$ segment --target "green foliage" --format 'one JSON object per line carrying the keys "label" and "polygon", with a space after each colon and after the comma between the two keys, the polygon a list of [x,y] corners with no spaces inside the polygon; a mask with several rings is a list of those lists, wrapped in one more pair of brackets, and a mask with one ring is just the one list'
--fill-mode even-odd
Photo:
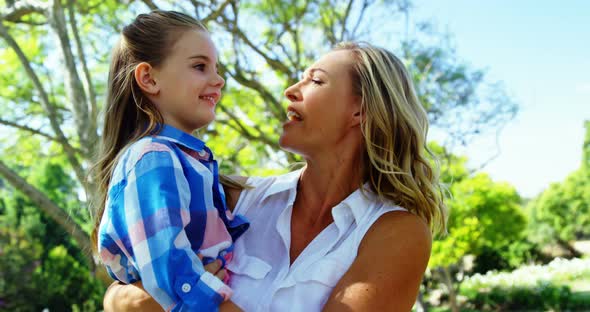
{"label": "green foliage", "polygon": [[25,229],[16,229],[0,226],[0,310],[7,311],[31,311],[35,310],[31,306],[31,298],[36,298],[44,286],[37,284],[33,274],[40,264],[40,259],[42,251],[42,245],[37,241],[28,239]]}
{"label": "green foliage", "polygon": [[578,310],[582,311],[590,306],[590,302],[589,298],[579,295],[575,295],[568,286],[541,283],[534,287],[512,287],[508,288],[500,287],[494,287],[490,289],[477,290],[473,289],[461,293],[468,298],[467,307],[479,310],[511,311],[534,310],[551,310],[555,311],[570,310]]}
{"label": "green foliage", "polygon": [[13,311],[40,311],[44,308],[48,308],[52,311],[69,311],[73,305],[81,304],[86,307],[85,311],[97,311],[89,307],[100,307],[104,290],[104,286],[92,276],[89,270],[85,267],[85,263],[69,255],[67,249],[60,245],[49,250],[45,250],[35,232],[28,232],[25,227],[7,227],[4,222],[0,222],[0,290],[0,310]]}
{"label": "green foliage", "polygon": [[586,165],[590,162],[590,123],[586,122],[586,136],[583,148],[583,155],[582,164],[579,169],[570,174],[563,182],[551,184],[547,189],[536,198],[529,202],[527,209],[531,222],[529,228],[532,240],[539,243],[559,243],[566,246],[569,241],[586,237],[590,237],[590,166]]}
{"label": "green foliage", "polygon": [[440,155],[442,165],[441,180],[450,186],[449,190],[452,196],[447,202],[451,212],[448,224],[448,235],[438,239],[433,243],[433,249],[429,267],[434,268],[441,266],[446,267],[459,264],[461,259],[468,254],[472,254],[483,260],[494,260],[488,256],[493,254],[496,260],[480,266],[490,269],[513,267],[521,263],[530,249],[526,243],[513,243],[525,241],[523,234],[527,221],[521,210],[520,204],[521,200],[514,187],[508,184],[495,182],[483,172],[470,177],[466,165],[466,159],[449,153],[443,148],[435,144],[430,144],[430,148],[436,155]]}
{"label": "green foliage", "polygon": [[460,293],[468,299],[466,306],[480,310],[499,310],[503,311],[524,310],[577,310],[590,307],[590,298],[587,293],[572,291],[569,285],[585,281],[590,281],[590,260],[577,258],[569,260],[557,258],[546,265],[525,265],[511,272],[488,272],[484,275],[476,274],[468,278],[461,284]]}
{"label": "green foliage", "polygon": [[67,250],[62,245],[49,250],[49,256],[35,272],[35,278],[39,280],[39,285],[44,285],[44,291],[38,295],[38,305],[49,308],[52,311],[63,311],[71,309],[73,305],[80,305],[88,309],[101,306],[103,293],[104,293],[102,284],[92,276],[88,269],[77,260],[68,254]]}
{"label": "green foliage", "polygon": [[[100,307],[104,286],[93,277],[81,252],[68,234],[51,219],[44,214],[21,193],[5,185],[0,188],[1,207],[0,214],[0,298],[8,311],[40,311],[44,308],[48,308],[52,311],[67,311],[79,306],[84,311],[96,311]],[[65,170],[63,165],[59,165],[56,158],[45,158],[30,162],[30,166],[21,168],[20,173],[28,177],[30,183],[45,191],[52,200],[66,209],[72,209],[81,202],[76,198],[75,183]],[[27,157],[27,154],[15,156],[16,159]],[[70,214],[76,218],[75,213]]]}
{"label": "green foliage", "polygon": [[67,311],[72,309],[73,305],[82,304],[86,311],[96,311],[95,307],[100,307],[104,290],[104,286],[92,276],[88,269],[67,253],[66,247],[60,246],[49,250],[47,259],[42,259],[43,247],[36,239],[31,239],[30,234],[21,229],[1,227],[0,232],[0,302],[0,310],[9,311],[40,311],[47,307],[51,311]]}

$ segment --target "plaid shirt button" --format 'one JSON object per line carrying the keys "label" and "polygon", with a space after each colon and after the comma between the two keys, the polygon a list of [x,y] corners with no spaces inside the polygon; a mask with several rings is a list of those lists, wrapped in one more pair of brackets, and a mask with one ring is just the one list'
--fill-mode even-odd
{"label": "plaid shirt button", "polygon": [[192,287],[191,286],[190,284],[186,283],[185,283],[181,286],[181,290],[185,293],[186,293],[190,292]]}

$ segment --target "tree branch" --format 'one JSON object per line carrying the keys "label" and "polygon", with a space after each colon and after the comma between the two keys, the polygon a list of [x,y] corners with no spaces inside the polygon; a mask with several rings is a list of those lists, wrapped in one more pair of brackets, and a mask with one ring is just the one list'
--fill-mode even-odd
{"label": "tree branch", "polygon": [[91,245],[89,235],[76,223],[72,220],[66,212],[52,201],[43,193],[23,179],[0,160],[0,176],[1,176],[16,189],[23,193],[45,213],[53,220],[69,233],[70,233],[80,248],[82,250],[91,269],[93,269],[95,265],[93,260],[90,255]]}
{"label": "tree branch", "polygon": [[95,146],[96,142],[98,142],[97,128],[98,114],[98,108],[96,100],[97,96],[96,95],[87,63],[77,25],[74,9],[74,0],[68,0],[68,5],[69,21],[71,26],[77,52],[82,68],[84,75],[85,94],[87,95],[87,103],[91,104],[88,109],[90,115],[88,119],[89,124],[86,129],[89,146]]}
{"label": "tree branch", "polygon": [[[276,141],[269,138],[256,124],[251,127],[259,134],[257,135],[252,134],[235,114],[222,105],[218,105],[224,113],[229,116],[231,121],[235,122],[235,123],[239,129],[235,129],[247,138],[251,140],[255,140],[259,141],[276,149],[280,149],[280,147]],[[229,122],[225,124],[230,125]]]}
{"label": "tree branch", "polygon": [[356,37],[355,35],[359,27],[367,8],[370,4],[368,0],[364,0],[363,3],[362,8],[361,6],[359,17],[356,22],[354,27],[353,28],[351,33],[350,34],[351,38],[349,39],[353,39]]}
{"label": "tree branch", "polygon": [[[58,138],[55,137],[40,130],[32,128],[13,122],[6,120],[0,118],[0,124],[26,131],[36,135],[42,136],[52,141],[54,141],[58,143],[61,143]],[[84,153],[80,150],[73,147],[73,149],[77,152],[81,154],[83,154]]]}
{"label": "tree branch", "polygon": [[71,166],[74,170],[79,181],[85,186],[85,174],[77,158],[76,151],[69,143],[61,129],[59,119],[54,105],[50,102],[47,94],[44,88],[26,56],[18,44],[8,32],[2,20],[0,18],[0,35],[14,51],[22,64],[28,77],[30,78],[38,92],[41,100],[42,107],[47,113],[52,129],[55,133],[58,141],[64,149]]}
{"label": "tree branch", "polygon": [[61,0],[53,0],[53,4],[50,10],[49,18],[51,27],[57,36],[63,57],[65,70],[64,75],[66,91],[72,107],[75,118],[76,129],[83,150],[91,154],[96,142],[91,142],[89,136],[90,131],[88,129],[90,125],[89,118],[89,112],[86,93],[78,73],[76,64],[68,34],[63,8],[61,5]]}
{"label": "tree branch", "polygon": [[157,5],[151,0],[142,0],[145,5],[151,10],[157,10],[159,9]]}
{"label": "tree branch", "polygon": [[[230,0],[226,0],[215,10],[214,10],[207,16],[202,19],[201,18],[202,23],[206,25],[209,22],[216,19],[219,17],[230,3],[235,3],[235,1]],[[194,4],[196,9],[196,6],[194,2],[193,6]]]}
{"label": "tree branch", "polygon": [[349,0],[348,4],[345,11],[344,15],[340,21],[341,23],[341,30],[340,34],[339,41],[343,41],[346,32],[347,26],[346,28],[347,21],[350,15],[351,10],[354,0]]}
{"label": "tree branch", "polygon": [[3,20],[11,22],[22,22],[22,17],[34,13],[45,14],[47,8],[47,4],[41,1],[26,1],[22,0],[20,1],[16,1],[13,5],[8,8],[12,9],[0,15],[0,20]]}
{"label": "tree branch", "polygon": [[230,72],[225,65],[221,64],[220,68],[221,67],[224,72],[226,72],[234,79],[239,83],[244,86],[252,89],[256,91],[262,98],[264,102],[268,107],[273,114],[278,117],[283,110],[279,101],[257,80],[251,79],[246,78],[240,68],[236,68],[235,72]]}
{"label": "tree branch", "polygon": [[242,41],[255,52],[263,58],[272,69],[282,72],[290,77],[291,75],[291,70],[279,60],[273,58],[258,48],[258,46],[254,44],[238,26],[237,22],[228,20],[224,15],[219,15],[222,17],[223,23],[227,30]]}

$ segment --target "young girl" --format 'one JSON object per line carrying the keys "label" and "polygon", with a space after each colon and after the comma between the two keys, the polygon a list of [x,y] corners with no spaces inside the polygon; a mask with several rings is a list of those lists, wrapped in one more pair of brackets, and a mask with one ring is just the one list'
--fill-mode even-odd
{"label": "young girl", "polygon": [[224,194],[219,182],[218,167],[211,152],[203,142],[191,135],[193,131],[205,126],[215,118],[214,109],[225,81],[217,73],[215,48],[204,26],[191,17],[181,13],[165,11],[156,11],[141,15],[123,29],[120,41],[114,50],[109,74],[107,103],[100,158],[97,164],[97,181],[102,205],[98,211],[93,235],[101,259],[112,277],[124,283],[132,283],[141,279],[145,288],[166,311],[217,310],[218,305],[231,296],[231,289],[219,279],[205,270],[202,262],[220,261],[222,265],[231,260],[233,243],[248,227],[246,220],[239,216],[234,217],[226,210]]}

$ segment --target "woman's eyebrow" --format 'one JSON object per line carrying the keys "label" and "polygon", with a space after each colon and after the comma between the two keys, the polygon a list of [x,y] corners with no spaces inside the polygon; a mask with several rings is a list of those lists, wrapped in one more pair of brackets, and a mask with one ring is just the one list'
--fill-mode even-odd
{"label": "woman's eyebrow", "polygon": [[210,60],[210,58],[208,56],[204,55],[194,55],[187,58],[190,59],[202,59],[209,62]]}
{"label": "woman's eyebrow", "polygon": [[329,75],[329,73],[325,70],[321,68],[312,68],[310,69],[309,70],[310,74],[312,74],[317,71],[325,73],[327,75]]}

